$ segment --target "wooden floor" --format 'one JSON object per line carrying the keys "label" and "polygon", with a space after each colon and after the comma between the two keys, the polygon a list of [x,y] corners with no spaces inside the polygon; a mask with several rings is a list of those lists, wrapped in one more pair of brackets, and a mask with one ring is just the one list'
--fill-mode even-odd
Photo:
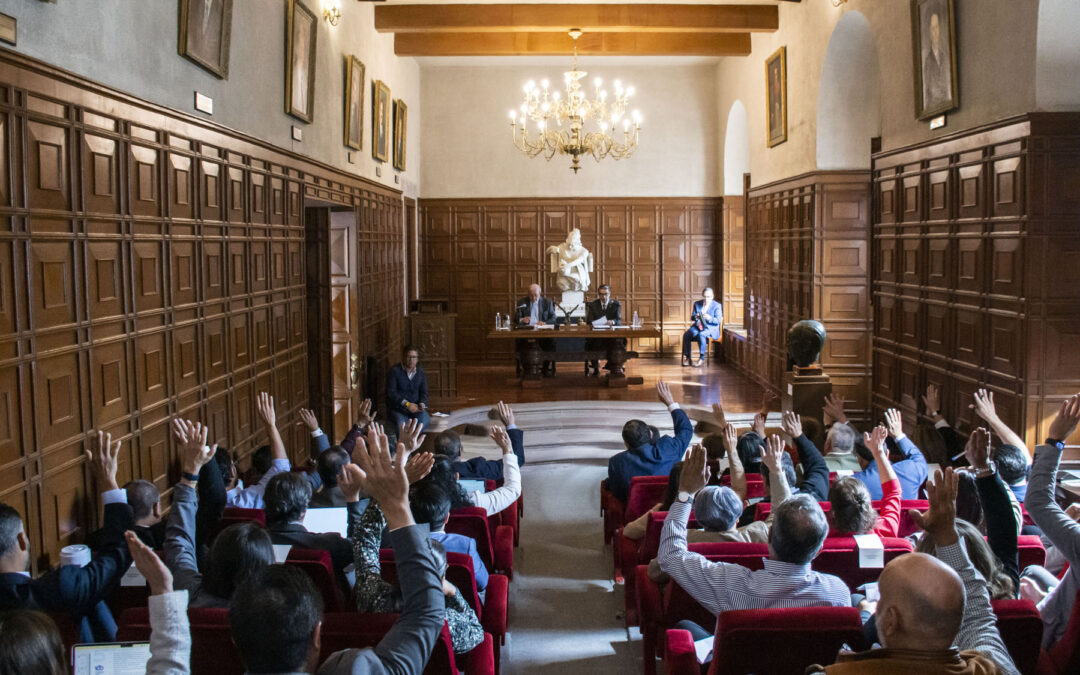
{"label": "wooden floor", "polygon": [[501,400],[511,403],[576,400],[656,401],[655,385],[660,379],[668,382],[677,401],[693,404],[723,403],[726,409],[735,412],[749,412],[758,410],[763,392],[761,387],[753,383],[728,366],[716,361],[698,368],[680,366],[676,358],[656,359],[642,358],[627,362],[627,375],[644,377],[644,384],[620,389],[587,384],[582,364],[558,363],[558,374],[553,378],[544,378],[541,388],[523,389],[514,376],[514,365],[508,361],[505,365],[479,364],[458,364],[458,396],[448,400],[434,400],[432,407],[437,410],[451,410]]}

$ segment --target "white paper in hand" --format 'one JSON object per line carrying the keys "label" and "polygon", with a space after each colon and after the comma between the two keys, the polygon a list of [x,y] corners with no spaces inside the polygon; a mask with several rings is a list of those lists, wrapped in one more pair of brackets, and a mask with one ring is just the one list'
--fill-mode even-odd
{"label": "white paper in hand", "polygon": [[147,586],[147,582],[145,578],[133,563],[129,569],[124,574],[121,578],[120,586],[124,587],[142,587]]}
{"label": "white paper in hand", "polygon": [[704,664],[710,661],[712,655],[714,639],[714,635],[709,637],[703,638],[694,642],[694,646],[697,660],[699,664]]}
{"label": "white paper in hand", "polygon": [[860,568],[884,568],[884,545],[880,538],[875,534],[864,534],[862,535],[853,535],[859,551],[859,564]]}

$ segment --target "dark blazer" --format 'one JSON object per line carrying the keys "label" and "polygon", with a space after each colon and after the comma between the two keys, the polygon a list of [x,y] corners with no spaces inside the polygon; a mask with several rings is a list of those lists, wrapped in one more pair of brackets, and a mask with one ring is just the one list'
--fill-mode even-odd
{"label": "dark blazer", "polygon": [[[556,315],[553,301],[544,297],[539,298],[538,320],[548,324],[554,324],[556,320]],[[522,319],[530,317],[531,313],[531,299],[527,296],[517,300],[515,315],[515,325],[530,325],[521,323]]]}
{"label": "dark blazer", "polygon": [[290,545],[298,548],[316,550],[325,550],[330,553],[335,573],[344,590],[348,592],[350,587],[344,572],[345,568],[354,562],[353,548],[349,541],[336,533],[311,533],[300,523],[268,523],[268,529],[273,545]]}
{"label": "dark blazer", "polygon": [[416,372],[411,380],[403,366],[399,363],[391,367],[387,375],[386,396],[386,401],[388,408],[408,415],[408,411],[401,401],[405,400],[413,404],[426,403],[428,399],[428,394],[425,374],[422,368],[417,366]]}
{"label": "dark blazer", "polygon": [[[460,478],[478,480],[501,480],[503,476],[503,461],[478,457],[463,461],[453,462],[453,470],[458,473]],[[519,467],[525,465],[525,456],[523,444],[523,431],[516,428],[507,430],[512,446],[513,452],[517,456]]]}
{"label": "dark blazer", "polygon": [[[309,503],[309,508],[325,508],[346,507],[347,504],[346,499],[340,488],[336,486],[330,487],[323,485],[318,491],[314,492]],[[317,476],[317,472],[313,472]]]}
{"label": "dark blazer", "polygon": [[600,298],[587,303],[586,308],[586,322],[591,323],[600,318],[607,318],[610,324],[617,325],[621,325],[621,305],[619,301],[610,299],[605,310],[602,306]]}
{"label": "dark blazer", "polygon": [[394,551],[404,606],[398,620],[374,649],[347,649],[331,654],[318,670],[319,675],[380,675],[384,673],[420,673],[428,661],[445,621],[445,599],[435,563],[424,531],[415,525],[391,531],[389,537]]}
{"label": "dark blazer", "polygon": [[618,453],[609,459],[607,488],[611,493],[623,502],[627,500],[631,477],[639,476],[668,475],[673,464],[681,458],[693,435],[693,426],[685,412],[677,408],[671,412],[675,436],[664,435],[659,438],[655,444],[650,443]]}
{"label": "dark blazer", "polygon": [[70,613],[83,634],[80,639],[93,642],[94,636],[88,633],[89,628],[82,619],[97,611],[96,607],[110,590],[115,587],[132,562],[124,536],[125,530],[134,528],[134,519],[131,507],[125,503],[105,504],[101,545],[94,553],[92,561],[84,567],[61,566],[34,579],[16,573],[0,574],[0,611],[15,609],[33,609],[48,612]]}

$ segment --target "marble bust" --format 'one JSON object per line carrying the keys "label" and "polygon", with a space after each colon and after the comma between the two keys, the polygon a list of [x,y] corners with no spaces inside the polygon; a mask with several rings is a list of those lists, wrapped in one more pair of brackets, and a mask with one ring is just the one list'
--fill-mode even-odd
{"label": "marble bust", "polygon": [[588,291],[591,281],[590,275],[594,267],[594,260],[592,254],[582,244],[579,230],[575,228],[569,232],[566,240],[560,244],[548,247],[547,252],[550,262],[550,272],[556,275],[555,284],[561,291]]}

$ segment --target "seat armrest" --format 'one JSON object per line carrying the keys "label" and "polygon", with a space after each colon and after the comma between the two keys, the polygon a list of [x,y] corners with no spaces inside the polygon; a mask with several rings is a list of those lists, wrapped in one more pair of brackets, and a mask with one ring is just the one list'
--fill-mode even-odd
{"label": "seat armrest", "polygon": [[496,572],[504,574],[511,580],[513,579],[513,529],[505,525],[501,525],[496,528],[495,537],[493,544],[494,563],[492,572]]}
{"label": "seat armrest", "polygon": [[692,636],[689,631],[680,629],[670,629],[666,631],[664,651],[664,669],[665,675],[697,675],[701,672],[697,659]]}
{"label": "seat armrest", "polygon": [[455,656],[455,661],[459,670],[467,661],[467,665],[464,670],[471,675],[496,675],[494,655],[494,642],[491,634],[485,633],[483,642],[465,655]]}
{"label": "seat armrest", "polygon": [[501,574],[491,574],[489,579],[482,611],[482,623],[484,630],[492,634],[501,644],[505,644],[505,635],[507,631],[508,595],[508,578]]}

